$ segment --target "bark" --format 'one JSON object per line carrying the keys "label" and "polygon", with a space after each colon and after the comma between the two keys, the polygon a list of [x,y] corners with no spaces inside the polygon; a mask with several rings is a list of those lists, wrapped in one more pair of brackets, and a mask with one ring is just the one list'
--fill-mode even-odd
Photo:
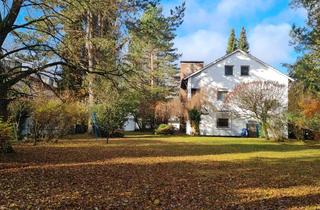
{"label": "bark", "polygon": [[[93,35],[92,13],[89,9],[88,11],[87,14],[87,19],[86,38],[86,47],[88,58],[88,68],[89,74],[87,80],[88,78],[88,104],[89,108],[93,106],[94,104],[93,86],[94,82],[94,76],[92,75],[93,69],[93,48],[91,40]],[[92,129],[93,129],[91,122],[91,113],[89,113],[88,126],[88,133],[92,133]]]}
{"label": "bark", "polygon": [[154,59],[153,52],[151,52],[150,55],[150,66],[151,80],[151,87],[155,86],[154,85]]}
{"label": "bark", "polygon": [[14,0],[11,7],[9,12],[6,17],[5,16],[1,22],[0,20],[0,46],[2,46],[3,45],[5,40],[9,34],[13,30],[13,26],[17,18],[21,8],[24,0]]}
{"label": "bark", "polygon": [[0,87],[1,91],[0,96],[0,117],[3,121],[7,121],[8,119],[8,107],[9,103],[8,98],[7,91],[4,90],[4,88]]}
{"label": "bark", "polygon": [[270,139],[268,131],[268,127],[266,122],[262,122],[262,128],[264,132],[265,137],[268,141]]}

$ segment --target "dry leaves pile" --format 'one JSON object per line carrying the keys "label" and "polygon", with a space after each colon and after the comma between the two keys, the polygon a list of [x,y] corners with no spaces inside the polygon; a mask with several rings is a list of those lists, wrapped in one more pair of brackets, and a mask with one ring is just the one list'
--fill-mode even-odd
{"label": "dry leaves pile", "polygon": [[[0,209],[12,208],[21,209],[49,208],[78,209],[245,209],[320,208],[320,152],[319,147],[271,145],[269,149],[274,148],[278,152],[275,146],[286,148],[292,152],[298,152],[295,158],[269,158],[261,157],[258,152],[256,157],[237,159],[258,151],[260,146],[256,141],[256,149],[248,144],[235,144],[217,145],[194,142],[173,141],[169,140],[129,138],[120,140],[114,140],[108,145],[101,141],[62,141],[57,144],[51,144],[34,146],[28,145],[16,145],[15,149],[17,153],[6,157],[0,155]],[[313,157],[299,156],[301,150],[303,154],[308,150],[312,151]],[[232,161],[232,154],[240,153]],[[229,154],[230,160],[222,159]],[[265,144],[260,150],[268,148]]]}

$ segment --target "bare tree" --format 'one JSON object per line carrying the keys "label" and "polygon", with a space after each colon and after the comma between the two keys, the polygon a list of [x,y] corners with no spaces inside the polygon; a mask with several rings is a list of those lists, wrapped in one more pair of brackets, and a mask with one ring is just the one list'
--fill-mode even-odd
{"label": "bare tree", "polygon": [[[192,96],[189,100],[183,91],[180,96],[172,99],[166,102],[159,102],[156,107],[156,118],[163,123],[167,123],[170,118],[179,118],[182,124],[182,120],[192,120],[190,117],[190,111],[195,112],[200,116],[204,113],[215,111],[217,110],[214,103],[210,99],[212,95],[216,95],[217,90],[213,88],[206,88],[198,91],[192,95]],[[196,123],[191,122],[195,134],[200,132],[198,131],[200,121]]]}
{"label": "bare tree", "polygon": [[228,94],[225,100],[225,107],[229,110],[235,115],[239,117],[258,120],[262,126],[266,139],[270,139],[269,131],[276,127],[275,123],[276,123],[282,118],[283,114],[287,109],[287,90],[285,86],[277,82],[269,81],[253,81],[255,82],[242,83],[236,86],[233,91]]}
{"label": "bare tree", "polygon": [[0,117],[6,120],[8,116],[8,103],[23,94],[17,83],[28,84],[28,78],[32,75],[36,75],[41,79],[41,75],[45,75],[54,78],[63,65],[73,65],[65,59],[63,57],[59,51],[59,47],[62,42],[63,34],[60,25],[55,23],[63,19],[67,22],[67,18],[60,13],[61,7],[53,1],[27,0],[16,0],[12,1],[1,1],[0,24],[0,91]]}

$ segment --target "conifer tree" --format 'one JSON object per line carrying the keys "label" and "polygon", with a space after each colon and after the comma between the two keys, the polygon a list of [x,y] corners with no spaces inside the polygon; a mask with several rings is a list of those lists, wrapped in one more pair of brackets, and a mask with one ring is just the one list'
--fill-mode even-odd
{"label": "conifer tree", "polygon": [[246,34],[246,31],[244,27],[243,26],[241,31],[238,45],[239,49],[240,49],[248,53],[249,51],[249,45]]}
{"label": "conifer tree", "polygon": [[237,48],[237,40],[235,36],[235,30],[233,29],[232,29],[229,37],[226,53],[228,54],[236,50]]}

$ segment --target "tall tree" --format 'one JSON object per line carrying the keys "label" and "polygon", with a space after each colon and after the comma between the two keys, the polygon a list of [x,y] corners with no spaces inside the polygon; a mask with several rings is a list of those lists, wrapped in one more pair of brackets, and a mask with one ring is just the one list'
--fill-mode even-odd
{"label": "tall tree", "polygon": [[227,47],[226,53],[228,54],[234,51],[238,48],[237,44],[237,40],[235,35],[235,31],[233,28],[230,33],[230,34]]}
{"label": "tall tree", "polygon": [[[73,18],[76,22],[68,25],[64,24],[67,34],[65,38],[68,45],[67,49],[72,49],[72,51],[67,52],[69,56],[78,61],[78,65],[87,67],[88,73],[84,74],[80,72],[75,73],[81,76],[87,93],[87,98],[88,106],[91,107],[96,103],[96,98],[93,89],[98,78],[100,76],[113,82],[114,86],[118,86],[119,81],[122,81],[121,77],[125,77],[127,73],[134,70],[128,66],[128,58],[127,54],[128,40],[130,40],[129,32],[136,33],[143,30],[140,18],[146,8],[157,4],[157,0],[152,0],[144,1],[140,0],[130,1],[93,1],[89,0],[81,3],[84,9],[79,11],[73,5],[69,6],[64,9],[64,14]],[[89,133],[91,123],[89,119]]]}
{"label": "tall tree", "polygon": [[247,38],[246,31],[244,27],[243,26],[240,34],[238,45],[238,48],[248,53],[249,51],[249,44]]}
{"label": "tall tree", "polygon": [[[130,30],[130,40],[128,58],[129,56],[130,66],[134,71],[130,78],[130,86],[139,87],[139,92],[141,92],[141,104],[136,113],[136,117],[147,122],[153,126],[155,121],[155,106],[158,100],[164,100],[170,92],[170,87],[173,82],[173,77],[177,72],[176,60],[179,56],[173,42],[176,35],[175,32],[177,28],[182,23],[185,7],[184,3],[172,10],[170,16],[164,16],[162,9],[159,5],[149,5],[140,20],[139,31],[135,30]],[[141,122],[142,128],[147,123]]]}
{"label": "tall tree", "polygon": [[320,20],[320,9],[318,0],[292,0],[291,5],[294,7],[303,7],[307,12],[307,18],[306,25],[300,27],[293,25],[291,33],[292,39],[292,43],[295,47],[296,51],[304,54],[298,58],[295,64],[289,66],[290,75],[296,79],[296,83],[292,84],[289,93],[289,100],[290,104],[289,111],[289,119],[293,126],[297,138],[303,133],[303,129],[307,129],[312,131],[316,139],[320,137],[320,78]]}
{"label": "tall tree", "polygon": [[291,66],[291,70],[290,75],[302,81],[305,85],[305,87],[310,88],[316,92],[320,92],[320,61],[319,63],[320,57],[320,12],[319,1],[315,0],[292,0],[292,6],[297,7],[302,7],[306,9],[308,15],[306,26],[300,27],[295,26],[294,24],[291,32],[292,40],[292,44],[294,44],[297,51],[305,54],[300,58],[299,58],[295,64]]}

